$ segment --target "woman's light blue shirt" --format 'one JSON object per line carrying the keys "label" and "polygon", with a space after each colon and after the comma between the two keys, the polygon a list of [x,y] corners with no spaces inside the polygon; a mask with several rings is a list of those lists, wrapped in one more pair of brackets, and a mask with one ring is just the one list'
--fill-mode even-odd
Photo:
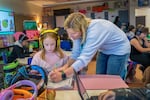
{"label": "woman's light blue shirt", "polygon": [[96,53],[99,49],[102,53],[106,54],[115,55],[122,55],[129,54],[130,52],[130,44],[125,33],[115,25],[111,22],[103,19],[95,19],[93,20],[92,20],[87,30],[87,34],[85,42],[81,46],[81,38],[76,40],[73,40],[73,48],[71,58],[75,60],[76,60],[72,65],[73,68],[77,71],[81,70],[84,67],[90,62],[92,58]]}

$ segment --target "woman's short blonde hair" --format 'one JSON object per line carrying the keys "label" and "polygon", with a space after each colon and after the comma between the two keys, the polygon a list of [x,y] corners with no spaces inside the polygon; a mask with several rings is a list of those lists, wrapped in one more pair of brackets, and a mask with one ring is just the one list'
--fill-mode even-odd
{"label": "woman's short blonde hair", "polygon": [[87,29],[90,21],[90,19],[89,19],[83,14],[79,12],[75,12],[75,13],[70,14],[66,19],[64,23],[64,28],[66,29],[71,28],[75,31],[83,33],[82,34],[82,42],[80,43],[84,43],[85,42],[86,34]]}

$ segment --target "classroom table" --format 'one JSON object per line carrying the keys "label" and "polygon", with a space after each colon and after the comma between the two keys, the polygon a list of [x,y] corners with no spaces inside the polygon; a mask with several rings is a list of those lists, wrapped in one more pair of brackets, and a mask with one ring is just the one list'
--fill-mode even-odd
{"label": "classroom table", "polygon": [[[107,89],[123,88],[128,88],[128,86],[120,76],[114,75],[81,75],[79,76],[84,85],[84,87],[85,87],[87,91],[90,96],[93,95],[98,95],[102,92],[109,90]],[[69,90],[56,90],[56,95],[55,100],[80,100],[80,97],[78,93],[76,84],[75,84],[73,89]],[[18,59],[20,63],[24,64],[28,63],[27,62],[28,57],[23,59]]]}
{"label": "classroom table", "polygon": [[[86,89],[88,94],[90,95],[88,96],[98,95],[103,92],[109,90],[107,89],[123,88],[128,88],[128,85],[124,82],[120,76],[114,75],[81,75],[79,76]],[[80,96],[79,96],[76,84],[75,84],[74,88],[71,90],[56,90],[56,96],[55,100],[80,100]]]}
{"label": "classroom table", "polygon": [[[64,90],[62,91],[56,91],[56,95],[55,100],[81,100],[80,95],[79,97],[78,91],[74,90]],[[108,90],[87,90],[88,95],[91,96],[97,96],[101,93],[106,91]]]}

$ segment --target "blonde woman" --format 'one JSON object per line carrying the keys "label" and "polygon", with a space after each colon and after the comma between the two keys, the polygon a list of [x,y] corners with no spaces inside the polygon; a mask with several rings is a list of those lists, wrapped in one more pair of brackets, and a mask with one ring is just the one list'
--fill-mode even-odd
{"label": "blonde woman", "polygon": [[61,81],[59,80],[65,79],[74,73],[74,69],[77,72],[84,68],[83,67],[88,65],[88,64],[96,53],[98,51],[97,63],[96,68],[96,73],[98,74],[102,74],[119,75],[123,78],[125,73],[124,73],[126,65],[130,52],[130,44],[128,39],[124,32],[111,22],[103,19],[95,19],[93,20],[88,18],[84,15],[82,13],[76,12],[78,13],[73,13],[68,16],[64,23],[64,28],[65,28],[67,32],[69,37],[73,40],[73,48],[71,57],[67,64],[62,68],[51,73],[51,79],[56,82]]}

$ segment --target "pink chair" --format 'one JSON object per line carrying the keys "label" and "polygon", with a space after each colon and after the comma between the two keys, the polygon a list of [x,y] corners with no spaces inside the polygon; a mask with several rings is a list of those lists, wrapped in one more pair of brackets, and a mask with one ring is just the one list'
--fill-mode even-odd
{"label": "pink chair", "polygon": [[25,34],[22,32],[15,32],[17,33],[13,34],[13,36],[15,39],[15,41],[19,40],[19,36],[22,34]]}

